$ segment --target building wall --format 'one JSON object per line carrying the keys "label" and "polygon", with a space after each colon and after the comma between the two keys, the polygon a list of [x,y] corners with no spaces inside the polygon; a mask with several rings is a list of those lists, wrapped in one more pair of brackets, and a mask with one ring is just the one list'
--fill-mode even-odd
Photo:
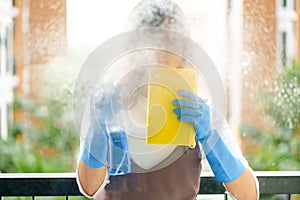
{"label": "building wall", "polygon": [[19,14],[16,19],[15,32],[15,39],[14,43],[15,49],[16,73],[20,79],[20,83],[17,91],[35,95],[38,91],[38,82],[43,69],[43,65],[56,56],[64,52],[66,45],[66,0],[49,0],[45,1],[33,0],[16,0],[15,5],[19,10]]}
{"label": "building wall", "polygon": [[295,0],[295,6],[297,14],[296,27],[296,42],[297,40],[296,49],[296,56],[295,60],[299,63],[300,63],[300,0]]}
{"label": "building wall", "polygon": [[242,35],[243,39],[243,53],[241,63],[241,96],[242,100],[241,117],[241,124],[250,124],[255,126],[261,130],[267,130],[273,127],[270,119],[262,115],[260,105],[257,99],[257,96],[260,90],[265,89],[270,87],[277,72],[276,65],[276,35],[277,31],[276,26],[276,0],[243,0],[243,31]]}
{"label": "building wall", "polygon": [[[18,8],[19,12],[15,22],[14,41],[14,47],[15,69],[16,74],[19,79],[19,83],[16,91],[17,95],[20,94],[29,96],[41,102],[43,79],[42,73],[43,74],[47,63],[53,58],[61,54],[65,51],[67,41],[66,36],[66,0],[49,0],[45,1],[35,0],[15,0],[13,4]],[[24,112],[15,112],[15,120],[24,120]],[[30,119],[30,117],[26,115],[26,120]]]}

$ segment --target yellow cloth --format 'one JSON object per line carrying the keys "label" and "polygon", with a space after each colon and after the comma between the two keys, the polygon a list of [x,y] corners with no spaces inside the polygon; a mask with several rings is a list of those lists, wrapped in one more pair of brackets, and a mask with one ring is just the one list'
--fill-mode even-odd
{"label": "yellow cloth", "polygon": [[173,144],[189,146],[195,146],[195,131],[193,125],[190,123],[178,121],[177,116],[172,110],[176,107],[171,103],[175,99],[184,99],[177,94],[180,89],[198,93],[198,73],[193,69],[172,68],[158,67],[150,69],[149,78],[148,95],[147,118],[147,144]]}

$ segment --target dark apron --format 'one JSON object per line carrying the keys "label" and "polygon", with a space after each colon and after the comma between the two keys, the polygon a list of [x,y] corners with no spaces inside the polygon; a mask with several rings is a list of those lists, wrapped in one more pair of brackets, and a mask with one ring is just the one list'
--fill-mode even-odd
{"label": "dark apron", "polygon": [[[200,182],[200,176],[202,167],[201,162],[201,154],[198,142],[195,148],[177,147],[171,155],[164,161],[161,163],[167,162],[168,159],[171,159],[173,154],[178,154],[181,150],[182,154],[177,160],[166,166],[160,169],[149,172],[141,173],[134,173],[123,175],[110,177],[110,182],[103,191],[98,194],[95,198],[97,200],[195,200],[199,190]],[[137,168],[133,171],[137,171],[139,167],[132,162],[133,167]]]}

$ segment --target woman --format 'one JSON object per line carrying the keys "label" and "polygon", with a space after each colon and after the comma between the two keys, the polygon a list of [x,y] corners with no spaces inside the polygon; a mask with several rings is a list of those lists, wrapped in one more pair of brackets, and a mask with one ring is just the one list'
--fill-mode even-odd
{"label": "woman", "polygon": [[[131,136],[127,133],[127,137],[122,134],[118,135],[121,147],[126,140],[124,151],[128,148],[130,153],[139,148],[145,153],[142,157],[137,154],[114,153],[115,157],[121,160],[117,169],[111,171],[111,166],[107,166],[109,151],[106,147],[108,143],[106,139],[107,131],[106,126],[108,121],[102,119],[111,119],[111,111],[104,99],[100,101],[98,112],[94,115],[88,104],[82,125],[82,131],[87,132],[87,136],[77,168],[77,179],[80,190],[84,195],[98,199],[163,199],[196,199],[200,183],[201,163],[200,147],[203,151],[218,181],[223,182],[229,194],[236,199],[247,199],[251,200],[258,199],[259,195],[258,182],[247,162],[243,156],[227,125],[218,131],[211,126],[209,105],[198,96],[186,91],[179,91],[179,95],[183,98],[176,99],[172,102],[175,107],[174,113],[178,115],[178,120],[193,124],[196,132],[196,146],[192,148],[173,145],[145,145],[137,139],[140,135]],[[189,34],[185,16],[176,4],[167,0],[144,0],[135,7],[129,18],[130,28],[154,27],[171,29],[186,35]],[[145,117],[140,108],[144,108],[147,102],[147,91],[142,88],[130,99],[130,103],[122,102],[133,120],[145,122]],[[183,66],[182,62],[177,56],[160,51],[156,57],[158,63],[173,67]],[[128,76],[127,80],[139,79],[146,76],[140,71],[136,71]],[[126,95],[130,94],[131,83],[124,81],[121,94]],[[120,96],[117,92],[113,98],[118,105]],[[99,119],[97,127],[91,125],[94,119]],[[141,134],[137,132],[132,131],[132,133]]]}

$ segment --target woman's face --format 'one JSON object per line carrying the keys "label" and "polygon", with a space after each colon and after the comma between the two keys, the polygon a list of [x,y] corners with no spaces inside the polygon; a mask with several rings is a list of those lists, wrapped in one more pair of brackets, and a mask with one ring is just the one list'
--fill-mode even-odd
{"label": "woman's face", "polygon": [[165,65],[167,67],[176,67],[174,68],[180,67],[180,66],[182,59],[181,57],[167,51],[161,50],[157,52],[157,56],[156,54],[158,64],[163,65]]}
{"label": "woman's face", "polygon": [[[184,45],[182,41],[178,40],[178,38],[172,38],[172,36],[168,35],[164,35],[168,33],[164,33],[163,32],[164,36],[160,37],[160,42],[162,50],[156,50],[155,57],[156,55],[157,62],[158,64],[165,65],[168,67],[172,67],[175,68],[180,67],[182,60],[181,54],[183,53],[184,49]],[[171,52],[176,52],[174,53]],[[180,54],[178,55],[175,54]]]}

